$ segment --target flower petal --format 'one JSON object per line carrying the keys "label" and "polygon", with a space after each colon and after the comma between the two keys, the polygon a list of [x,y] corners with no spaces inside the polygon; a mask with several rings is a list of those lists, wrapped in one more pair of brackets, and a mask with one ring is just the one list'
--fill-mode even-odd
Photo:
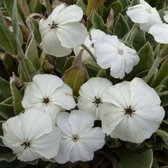
{"label": "flower petal", "polygon": [[61,25],[57,30],[57,34],[58,38],[60,41],[62,46],[63,46],[67,48],[73,48],[77,46],[82,44],[85,40],[87,36],[87,31],[83,24],[79,23],[66,23],[68,24]]}
{"label": "flower petal", "polygon": [[72,90],[68,85],[64,84],[63,85],[63,86],[54,91],[56,92],[54,93],[51,98],[54,104],[57,105],[58,105],[67,110],[73,109],[76,105],[75,100],[74,101]]}
{"label": "flower petal", "polygon": [[33,141],[32,146],[33,149],[39,154],[43,157],[47,159],[50,159],[56,156],[58,152],[59,149],[62,136],[61,132],[57,127],[53,127],[53,130],[49,133],[44,135],[37,139]]}
{"label": "flower petal", "polygon": [[67,55],[71,53],[72,51],[72,49],[63,47],[60,41],[57,36],[56,31],[57,30],[49,30],[51,31],[47,31],[43,36],[41,44],[42,48],[43,49],[45,53],[58,57],[62,57]]}
{"label": "flower petal", "polygon": [[27,109],[24,114],[19,115],[19,117],[21,121],[22,125],[22,129],[24,130],[24,138],[29,140],[32,139],[34,140],[42,136],[43,135],[52,131],[52,121],[49,115],[46,113],[39,111],[36,109]]}
{"label": "flower petal", "polygon": [[57,18],[58,23],[62,25],[67,23],[76,22],[80,21],[81,20],[83,16],[83,12],[81,8],[79,6],[75,5],[71,5],[67,7],[60,11],[58,15],[56,16]]}
{"label": "flower petal", "polygon": [[149,33],[152,34],[155,40],[160,43],[167,44],[168,42],[168,24],[163,24],[165,23],[161,24],[156,24],[152,26],[149,30]]}
{"label": "flower petal", "polygon": [[92,126],[93,128],[94,123],[94,119],[93,115],[89,114],[90,113],[85,113],[78,110],[77,112],[77,110],[73,110],[70,115],[68,119],[69,123],[71,126],[71,127],[73,134],[76,134],[84,132],[86,130],[91,128]]}
{"label": "flower petal", "polygon": [[133,22],[138,23],[146,23],[148,21],[147,14],[146,10],[145,10],[143,5],[141,4],[139,4],[128,8],[128,10],[126,12],[127,14]]}

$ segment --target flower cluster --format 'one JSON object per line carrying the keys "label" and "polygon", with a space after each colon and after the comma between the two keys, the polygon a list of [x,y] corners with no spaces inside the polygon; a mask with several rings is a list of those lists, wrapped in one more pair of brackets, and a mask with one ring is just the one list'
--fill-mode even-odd
{"label": "flower cluster", "polygon": [[[79,87],[78,95],[74,96],[73,89],[58,76],[50,74],[38,73],[33,77],[31,82],[26,83],[23,98],[21,103],[24,110],[19,115],[10,118],[2,124],[3,131],[2,142],[16,154],[18,159],[22,161],[32,161],[40,158],[45,160],[62,164],[67,162],[88,161],[94,159],[94,153],[105,145],[105,138],[107,137],[138,144],[150,138],[158,129],[165,115],[164,109],[161,105],[161,101],[156,91],[141,78],[135,77],[128,81],[124,80],[127,74],[131,73],[134,67],[139,64],[140,58],[137,51],[131,46],[114,34],[108,34],[98,29],[92,28],[87,34],[87,30],[82,22],[83,12],[81,8],[76,5],[59,4],[46,19],[39,20],[39,28],[42,40],[40,44],[43,51],[51,57],[67,57],[73,52],[77,57],[81,54],[83,61],[89,59],[100,67],[101,70],[109,70],[110,74],[108,78],[96,76],[88,78]],[[139,24],[141,30],[148,32],[153,35],[156,41],[162,43],[168,43],[168,28],[168,24],[162,22],[158,12],[143,0],[140,0],[140,4],[128,8],[127,13],[132,21]],[[168,14],[166,14],[163,19],[168,23]],[[97,119],[99,124],[94,124]]]}

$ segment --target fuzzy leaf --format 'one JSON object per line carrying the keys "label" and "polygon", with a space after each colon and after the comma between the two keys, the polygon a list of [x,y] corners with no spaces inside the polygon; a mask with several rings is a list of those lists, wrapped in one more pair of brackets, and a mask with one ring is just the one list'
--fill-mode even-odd
{"label": "fuzzy leaf", "polygon": [[20,52],[23,42],[23,38],[22,33],[20,29],[20,23],[18,11],[17,4],[17,0],[14,0],[14,2],[12,12],[12,19],[13,33],[14,33],[17,46],[17,50],[19,54],[21,51]]}
{"label": "fuzzy leaf", "polygon": [[117,15],[120,11],[121,13],[122,8],[122,4],[119,2],[116,1],[112,3],[110,7],[111,8],[113,9],[115,15]]}
{"label": "fuzzy leaf", "polygon": [[79,54],[73,62],[72,66],[67,70],[65,72],[63,76],[63,79],[65,83],[69,85],[72,89],[75,96],[78,96],[78,92],[80,88],[80,87],[87,79],[87,75],[86,70],[82,63],[82,54]]}
{"label": "fuzzy leaf", "polygon": [[157,86],[159,85],[161,81],[165,79],[168,75],[168,59],[164,61],[161,66],[156,76],[156,78],[155,78],[152,86],[156,87]]}
{"label": "fuzzy leaf", "polygon": [[146,75],[146,74],[150,69],[154,61],[154,55],[153,50],[149,42],[148,42],[146,43],[145,43],[143,47],[139,50],[138,55],[140,57],[140,61],[139,61],[138,65],[136,65],[131,73],[126,76],[128,77],[126,78],[131,79],[136,76],[142,76],[142,77]]}
{"label": "fuzzy leaf", "polygon": [[152,167],[153,159],[153,153],[151,149],[146,150],[146,151],[141,153],[137,153],[129,152],[129,151],[125,149],[126,150],[121,149],[118,153],[120,158],[120,162],[121,168],[150,168]]}
{"label": "fuzzy leaf", "polygon": [[0,13],[0,47],[7,53],[11,55],[16,55],[16,47],[14,37],[12,33],[12,31],[11,33],[2,15]]}
{"label": "fuzzy leaf", "polygon": [[21,93],[20,92],[16,86],[15,87],[15,82],[16,78],[14,74],[10,79],[10,85],[12,96],[13,102],[13,106],[15,115],[18,115],[22,110],[23,112],[23,108],[21,103],[22,99]]}
{"label": "fuzzy leaf", "polygon": [[0,77],[0,91],[3,96],[7,98],[11,96],[11,92],[9,82],[4,79]]}
{"label": "fuzzy leaf", "polygon": [[38,52],[36,44],[33,33],[31,34],[32,36],[32,38],[29,44],[25,54],[25,57],[28,58],[37,70],[40,68],[40,63],[39,59]]}
{"label": "fuzzy leaf", "polygon": [[[29,59],[25,57],[23,61],[24,61],[24,63],[27,68],[28,73],[31,79],[32,79],[35,74],[37,74],[37,70],[36,69],[32,63]],[[27,80],[24,78],[24,73],[22,68],[20,68],[21,81],[24,82]]]}
{"label": "fuzzy leaf", "polygon": [[106,32],[106,25],[105,25],[103,20],[101,16],[96,12],[96,10],[93,11],[95,12],[93,12],[91,20],[93,25],[95,26],[93,27],[101,30],[105,32]]}
{"label": "fuzzy leaf", "polygon": [[13,116],[14,116],[13,110],[13,106],[12,105],[0,103],[0,116],[6,120]]}
{"label": "fuzzy leaf", "polygon": [[129,31],[130,29],[123,15],[119,14],[119,15],[115,22],[114,27],[114,34],[118,36],[120,39],[124,37]]}
{"label": "fuzzy leaf", "polygon": [[157,135],[161,137],[167,146],[168,146],[168,133],[166,131],[158,129],[160,130],[157,131]]}
{"label": "fuzzy leaf", "polygon": [[29,6],[31,13],[40,13],[42,9],[42,7],[39,1],[40,0],[31,0],[29,4]]}

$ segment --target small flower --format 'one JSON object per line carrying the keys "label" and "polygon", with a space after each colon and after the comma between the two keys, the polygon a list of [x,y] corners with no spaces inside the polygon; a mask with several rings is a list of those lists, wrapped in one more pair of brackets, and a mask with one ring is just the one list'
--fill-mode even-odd
{"label": "small flower", "polygon": [[164,117],[165,113],[164,109],[160,105],[161,101],[155,90],[146,84],[142,79],[138,78],[134,78],[131,82],[123,82],[115,85],[108,89],[109,96],[107,100],[111,104],[111,108],[107,108],[103,110],[101,117],[102,121],[102,127],[104,132],[114,138],[118,138],[125,141],[136,143],[141,143],[146,139],[150,138],[153,133],[156,132]]}
{"label": "small flower", "polygon": [[63,112],[59,114],[57,120],[57,124],[60,129],[62,132],[63,136],[58,154],[55,158],[55,161],[62,164],[62,163],[66,163],[68,161],[72,162],[79,161],[88,161],[93,159],[94,155],[94,151],[98,150],[98,149],[102,148],[105,143],[105,139],[104,141],[105,136],[102,132],[101,128],[97,127],[92,128],[94,125],[94,118],[91,114],[87,113],[84,113],[78,110],[74,110],[69,114],[65,112],[66,113]]}
{"label": "small flower", "polygon": [[102,111],[103,107],[107,105],[105,101],[104,103],[104,99],[107,95],[108,97],[108,93],[105,93],[105,89],[106,91],[111,85],[112,87],[112,83],[108,80],[104,78],[96,77],[89,79],[87,82],[82,85],[79,91],[78,103],[77,105],[79,109],[85,112],[92,113],[95,117],[95,119],[100,119],[100,115]]}
{"label": "small flower", "polygon": [[54,122],[55,122],[57,114],[63,109],[69,110],[75,107],[76,105],[75,101],[72,94],[72,89],[67,85],[58,77],[53,75],[45,74],[34,75],[33,81],[27,84],[24,96],[22,102],[23,107],[26,108],[34,108],[50,114]]}
{"label": "small flower", "polygon": [[127,14],[134,23],[139,23],[140,25],[140,29],[145,31],[148,32],[149,28],[154,24],[158,23],[162,23],[162,21],[157,10],[155,9],[157,8],[153,8],[147,3],[143,0],[140,0],[140,4],[133,6],[128,8],[127,12],[126,12]]}
{"label": "small flower", "polygon": [[[87,37],[84,43],[87,48],[88,46],[88,48],[91,52],[94,56],[94,54],[95,47],[95,43],[105,35],[106,34],[102,31],[98,29],[94,29],[94,27],[90,32],[90,33]],[[92,57],[90,55],[85,49],[83,53],[82,56],[83,54],[83,59],[84,61]],[[78,47],[74,48],[75,55],[78,55],[82,48],[83,47]]]}
{"label": "small flower", "polygon": [[77,46],[82,44],[85,40],[87,36],[87,31],[83,24],[78,22],[82,19],[83,15],[83,12],[81,8],[76,5],[72,5],[67,7],[65,4],[61,4],[55,8],[51,14],[46,20],[42,19],[40,20],[39,27],[42,38],[41,46],[45,52],[54,56],[59,57],[65,56],[71,53],[73,48]]}
{"label": "small flower", "polygon": [[[149,32],[152,36],[153,34],[153,36],[155,40],[156,41],[163,44],[168,44],[168,24],[164,23],[157,23],[159,24],[154,24],[149,30]],[[168,15],[167,13],[164,17],[164,19],[167,23],[168,21]]]}
{"label": "small flower", "polygon": [[107,36],[103,36],[95,45],[95,53],[97,60],[98,65],[99,65],[104,69],[110,68],[112,78],[113,77],[122,79],[125,75],[125,73],[130,73],[135,65],[137,65],[139,61],[139,57],[134,49],[127,47],[124,43],[120,42],[116,35],[111,36],[109,35],[105,35]]}
{"label": "small flower", "polygon": [[41,112],[33,109],[28,109],[25,113],[21,113],[20,115],[13,117],[9,119],[2,125],[3,131],[3,135],[2,139],[4,144],[8,147],[12,149],[17,156],[19,160],[24,161],[32,161],[36,159],[41,158],[50,159],[56,156],[60,145],[61,138],[62,136],[60,131],[57,127],[53,127],[52,122],[50,116],[46,113]]}

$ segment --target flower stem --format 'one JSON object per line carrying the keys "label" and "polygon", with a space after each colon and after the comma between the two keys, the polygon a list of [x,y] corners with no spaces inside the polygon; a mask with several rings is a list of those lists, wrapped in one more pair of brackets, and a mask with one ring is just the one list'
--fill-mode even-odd
{"label": "flower stem", "polygon": [[88,52],[95,62],[96,62],[96,59],[94,55],[93,54],[85,44],[80,45]]}

